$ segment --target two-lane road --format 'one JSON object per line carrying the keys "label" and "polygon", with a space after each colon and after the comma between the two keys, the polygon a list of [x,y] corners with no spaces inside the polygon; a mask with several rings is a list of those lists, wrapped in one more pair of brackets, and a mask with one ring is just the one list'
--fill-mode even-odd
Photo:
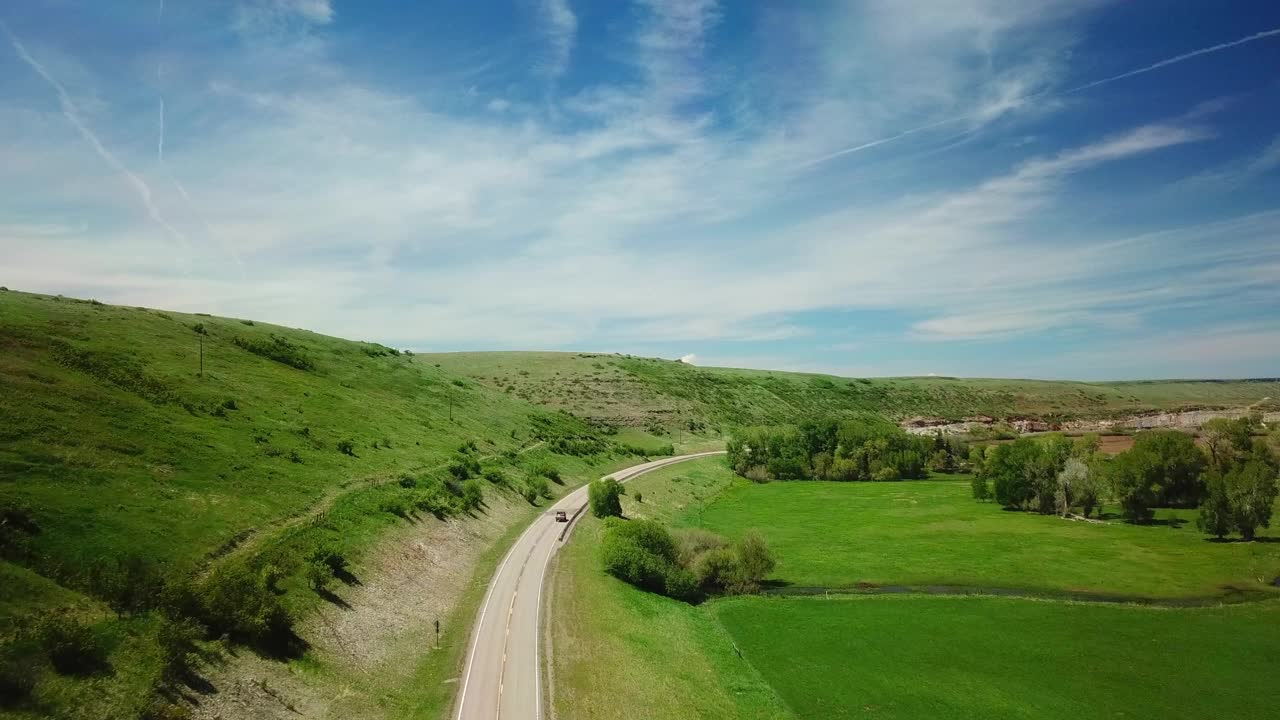
{"label": "two-lane road", "polygon": [[[538,720],[542,713],[541,665],[539,659],[539,645],[543,583],[550,558],[558,548],[561,531],[565,525],[554,520],[556,510],[565,510],[570,516],[587,502],[587,490],[586,485],[566,495],[540,515],[512,546],[491,581],[473,632],[457,702],[457,719],[462,720]],[[723,453],[718,451],[662,459],[627,468],[607,476],[623,481],[666,465]]]}

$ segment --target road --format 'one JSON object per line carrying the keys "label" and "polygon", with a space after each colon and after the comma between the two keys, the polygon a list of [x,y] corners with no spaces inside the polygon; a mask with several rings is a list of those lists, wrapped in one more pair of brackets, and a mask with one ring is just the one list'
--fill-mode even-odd
{"label": "road", "polygon": [[[457,720],[539,720],[542,715],[541,665],[539,651],[543,587],[549,561],[560,545],[560,533],[567,526],[554,520],[556,510],[564,510],[571,516],[587,503],[587,490],[585,486],[566,495],[540,515],[516,541],[492,578],[473,631],[457,705]],[[623,469],[608,476],[623,481],[667,465],[723,453],[719,451],[666,458]]]}

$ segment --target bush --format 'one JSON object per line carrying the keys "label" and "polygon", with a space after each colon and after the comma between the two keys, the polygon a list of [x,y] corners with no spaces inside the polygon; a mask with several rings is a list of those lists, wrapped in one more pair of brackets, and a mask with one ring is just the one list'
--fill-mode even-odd
{"label": "bush", "polygon": [[478,479],[472,479],[466,480],[463,484],[462,491],[463,510],[470,511],[480,508],[484,503],[484,494],[483,487]]}
{"label": "bush", "polygon": [[57,672],[64,675],[84,676],[103,671],[108,667],[106,649],[91,628],[78,622],[65,614],[59,613],[44,618],[38,625],[35,631],[37,641],[40,647],[46,654]]}
{"label": "bush", "polygon": [[483,476],[487,481],[495,485],[503,485],[507,484],[507,478],[504,472],[497,468],[489,468],[484,471]]}
{"label": "bush", "polygon": [[531,473],[545,477],[549,480],[558,484],[563,484],[561,473],[554,465],[544,461],[534,465],[531,469]]}
{"label": "bush", "polygon": [[135,553],[123,556],[100,558],[89,566],[87,583],[90,593],[103,600],[118,612],[128,614],[142,612],[153,607],[156,599],[163,588],[164,582],[159,565]]}
{"label": "bush", "polygon": [[971,488],[974,499],[981,501],[985,501],[991,498],[991,491],[984,473],[974,473],[971,482]]}
{"label": "bush", "polygon": [[233,339],[233,343],[237,346],[259,356],[305,371],[314,370],[314,364],[305,353],[301,347],[273,334],[269,340],[247,339],[238,336]]}
{"label": "bush", "polygon": [[695,598],[697,580],[691,572],[677,563],[678,554],[675,541],[665,527],[655,522],[647,520],[624,521],[619,518],[612,518],[606,521],[605,532],[601,547],[601,557],[605,572],[647,591],[687,600]]}
{"label": "bush", "polygon": [[198,649],[196,643],[204,633],[204,628],[196,621],[188,618],[176,619],[163,618],[157,632],[157,643],[161,664],[161,677],[164,682],[174,684],[186,681],[192,675],[193,669],[192,657]]}
{"label": "bush", "polygon": [[625,488],[617,480],[609,478],[591,482],[588,489],[589,504],[593,513],[597,518],[616,517],[622,517],[621,496],[625,494]]}
{"label": "bush", "polygon": [[35,687],[36,681],[36,667],[26,659],[10,658],[6,652],[0,659],[0,707],[15,706],[29,698]]}
{"label": "bush", "polygon": [[353,457],[355,456],[354,449],[354,441],[349,439],[345,439],[337,442],[337,448],[340,453]]}
{"label": "bush", "polygon": [[293,619],[270,586],[269,578],[243,564],[232,564],[220,568],[204,582],[200,589],[203,593],[203,622],[213,633],[225,635],[270,653],[285,654],[292,652],[296,639],[292,631]]}
{"label": "bush", "polygon": [[472,477],[481,475],[481,467],[479,461],[475,458],[468,454],[458,454],[450,462],[447,467],[448,472],[456,479],[460,481],[468,479]]}
{"label": "bush", "polygon": [[764,538],[756,531],[749,531],[744,537],[735,544],[735,550],[741,571],[741,585],[733,589],[737,592],[754,592],[758,590],[761,584],[776,567],[776,561]]}
{"label": "bush", "polygon": [[1154,515],[1153,508],[1157,500],[1157,491],[1155,480],[1158,470],[1147,453],[1134,453],[1126,451],[1113,458],[1108,465],[1108,476],[1110,485],[1117,500],[1121,505],[1124,516],[1133,523],[1145,523],[1150,521]]}
{"label": "bush", "polygon": [[638,504],[643,504],[643,492],[637,492],[634,497]]}

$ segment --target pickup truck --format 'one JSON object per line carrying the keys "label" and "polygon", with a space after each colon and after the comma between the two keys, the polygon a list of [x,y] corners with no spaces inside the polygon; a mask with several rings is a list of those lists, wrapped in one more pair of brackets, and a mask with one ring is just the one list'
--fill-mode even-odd
{"label": "pickup truck", "polygon": [[568,522],[568,517],[566,511],[560,510],[562,511],[556,511],[555,516],[556,522]]}

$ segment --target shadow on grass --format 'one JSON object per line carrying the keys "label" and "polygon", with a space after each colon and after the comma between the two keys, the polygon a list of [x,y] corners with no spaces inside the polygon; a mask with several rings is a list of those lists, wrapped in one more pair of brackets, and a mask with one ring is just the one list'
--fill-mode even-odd
{"label": "shadow on grass", "polygon": [[326,601],[344,610],[348,611],[353,610],[353,607],[341,597],[329,590],[324,588],[320,588],[316,590],[317,595]]}
{"label": "shadow on grass", "polygon": [[1247,540],[1242,538],[1219,538],[1215,537],[1205,538],[1205,541],[1216,544],[1229,544],[1252,543],[1267,544],[1280,543],[1280,537],[1274,536],[1257,536],[1251,540]]}
{"label": "shadow on grass", "polygon": [[336,579],[348,586],[361,586],[362,584],[358,577],[353,574],[348,569],[342,568],[343,569],[334,570],[333,574]]}

